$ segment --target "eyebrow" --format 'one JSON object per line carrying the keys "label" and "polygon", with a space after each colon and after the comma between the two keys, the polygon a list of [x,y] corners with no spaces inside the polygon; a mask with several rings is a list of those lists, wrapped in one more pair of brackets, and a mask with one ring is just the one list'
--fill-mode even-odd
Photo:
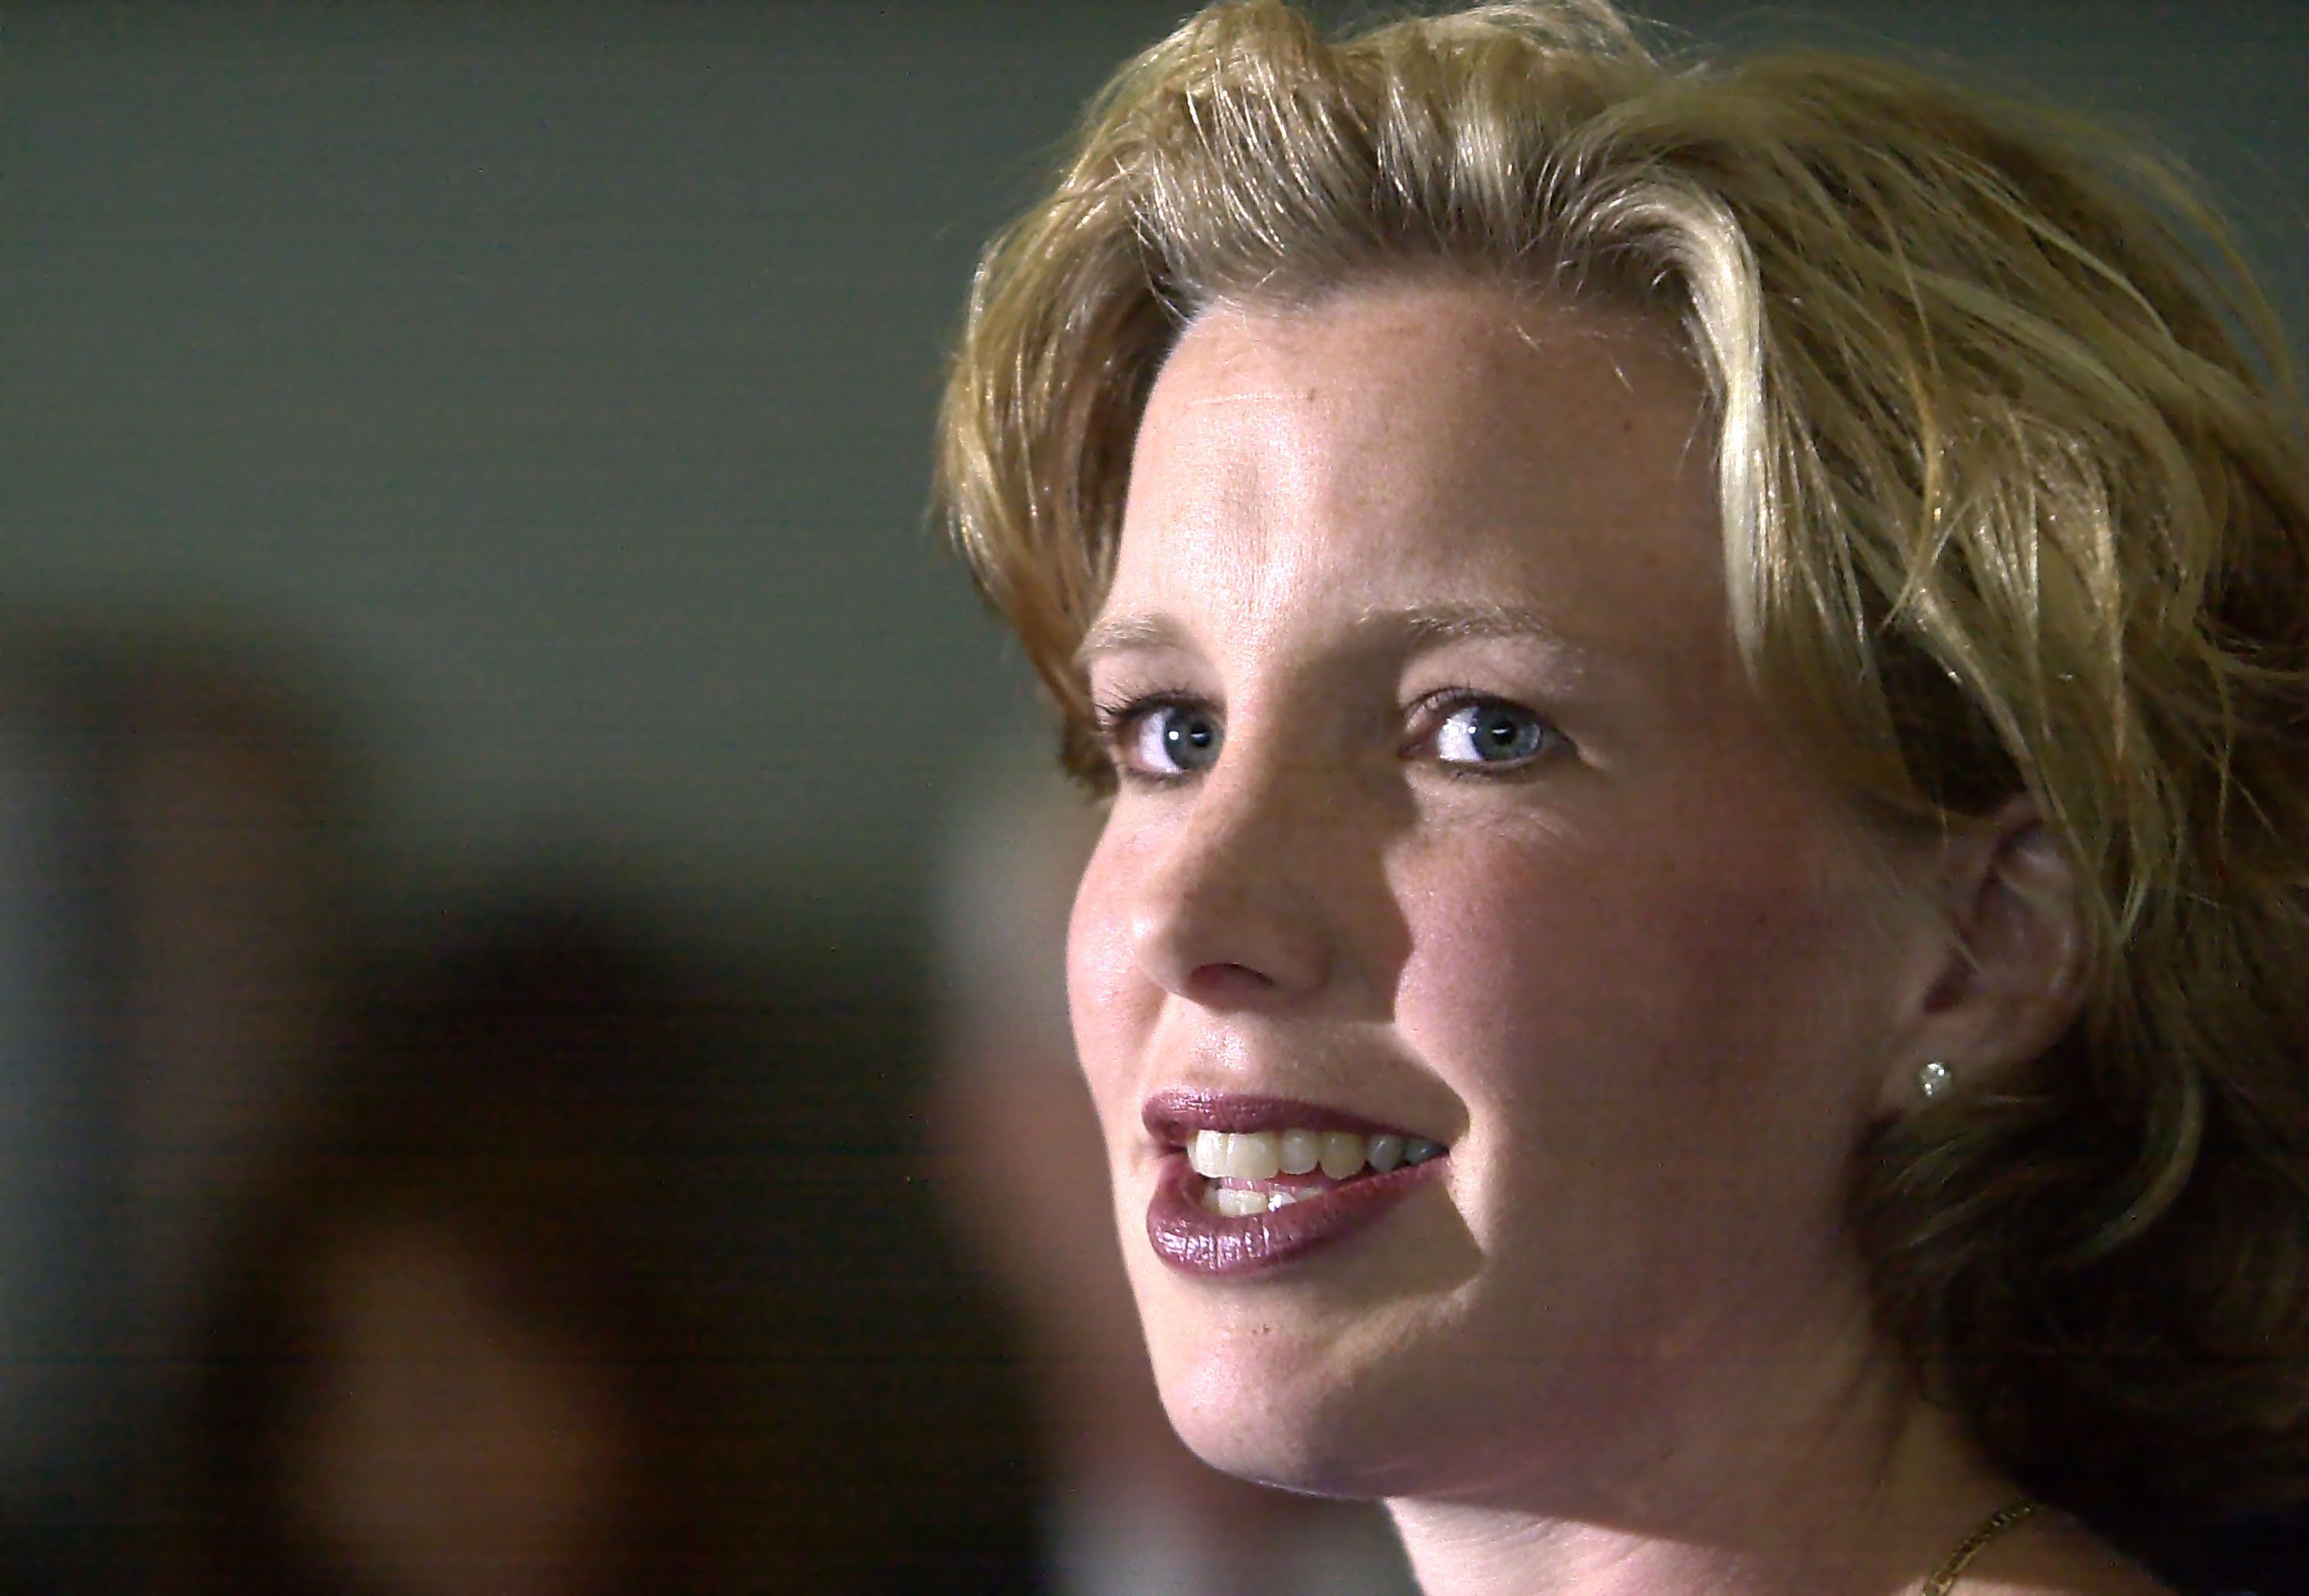
{"label": "eyebrow", "polygon": [[1094,659],[1113,653],[1183,645],[1183,634],[1174,624],[1161,617],[1127,615],[1098,621],[1089,627],[1071,657],[1077,671],[1085,671]]}
{"label": "eyebrow", "polygon": [[1405,610],[1375,609],[1358,618],[1358,630],[1396,633],[1412,641],[1436,643],[1497,638],[1532,638],[1572,653],[1577,651],[1552,617],[1536,608],[1478,601],[1418,608]]}
{"label": "eyebrow", "polygon": [[[1353,629],[1370,638],[1427,644],[1484,639],[1526,639],[1540,642],[1576,663],[1582,656],[1551,617],[1536,608],[1477,601],[1398,609],[1376,608],[1356,617]],[[1169,618],[1160,616],[1126,615],[1101,620],[1089,628],[1072,656],[1077,670],[1085,670],[1094,659],[1120,652],[1187,646],[1184,632]]]}

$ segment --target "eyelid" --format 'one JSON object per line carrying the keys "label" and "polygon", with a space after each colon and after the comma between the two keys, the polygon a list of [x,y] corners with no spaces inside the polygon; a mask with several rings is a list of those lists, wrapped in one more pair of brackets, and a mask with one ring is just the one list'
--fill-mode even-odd
{"label": "eyelid", "polygon": [[1180,689],[1160,688],[1094,699],[1091,706],[1094,729],[1103,738],[1109,738],[1151,712],[1165,708],[1211,708],[1207,702],[1198,694]]}
{"label": "eyelid", "polygon": [[1430,748],[1450,716],[1460,709],[1488,704],[1498,705],[1531,717],[1546,733],[1541,747],[1523,759],[1487,766],[1440,761],[1453,776],[1489,781],[1522,774],[1576,746],[1571,739],[1549,714],[1507,694],[1454,684],[1418,695],[1405,712],[1410,731],[1402,751],[1406,759]]}
{"label": "eyelid", "polygon": [[1123,694],[1118,696],[1094,699],[1091,706],[1094,726],[1099,745],[1120,781],[1162,788],[1190,780],[1201,772],[1193,770],[1150,771],[1130,760],[1127,751],[1128,743],[1148,716],[1166,709],[1201,710],[1218,719],[1215,707],[1199,694],[1181,689],[1165,687]]}

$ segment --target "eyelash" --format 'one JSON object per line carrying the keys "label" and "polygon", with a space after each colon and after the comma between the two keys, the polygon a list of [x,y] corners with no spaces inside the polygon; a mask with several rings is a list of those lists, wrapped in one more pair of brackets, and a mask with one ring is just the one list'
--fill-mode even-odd
{"label": "eyelash", "polygon": [[1494,704],[1530,717],[1544,732],[1541,746],[1530,755],[1503,767],[1440,760],[1431,761],[1449,780],[1490,782],[1525,779],[1572,746],[1570,740],[1543,712],[1499,694],[1460,684],[1435,689],[1414,701],[1406,716],[1417,731],[1405,745],[1405,755],[1431,745],[1457,711]]}
{"label": "eyelash", "polygon": [[1190,781],[1197,772],[1166,773],[1138,769],[1125,757],[1125,745],[1145,718],[1163,709],[1208,708],[1207,703],[1197,694],[1176,688],[1162,688],[1130,694],[1113,700],[1093,703],[1094,727],[1100,745],[1120,783],[1154,787],[1173,786]]}
{"label": "eyelash", "polygon": [[[1471,707],[1495,703],[1531,716],[1545,732],[1542,746],[1531,755],[1502,768],[1435,759],[1432,763],[1453,781],[1495,781],[1524,778],[1572,746],[1570,739],[1544,715],[1500,694],[1460,684],[1432,690],[1408,705],[1405,719],[1419,729],[1401,747],[1405,758],[1432,741],[1455,712]],[[1177,688],[1159,688],[1093,703],[1093,717],[1098,740],[1120,781],[1151,786],[1173,786],[1191,780],[1198,772],[1167,773],[1139,769],[1127,760],[1123,747],[1145,717],[1165,709],[1210,709],[1208,702],[1196,694]]]}

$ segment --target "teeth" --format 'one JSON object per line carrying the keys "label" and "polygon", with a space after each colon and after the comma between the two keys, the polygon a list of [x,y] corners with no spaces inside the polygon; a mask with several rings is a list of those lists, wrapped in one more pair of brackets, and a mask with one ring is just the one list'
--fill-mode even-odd
{"label": "teeth", "polygon": [[1275,1189],[1267,1195],[1267,1207],[1269,1212],[1288,1206],[1301,1200],[1297,1194],[1288,1189]]}
{"label": "teeth", "polygon": [[[1346,1181],[1367,1169],[1382,1175],[1402,1166],[1421,1164],[1449,1152],[1442,1143],[1421,1137],[1386,1134],[1367,1137],[1353,1133],[1295,1127],[1278,1132],[1233,1133],[1198,1129],[1187,1139],[1185,1150],[1190,1169],[1207,1180],[1265,1183],[1284,1174],[1301,1177],[1319,1169],[1332,1181]],[[1220,1191],[1215,1186],[1204,1195],[1206,1205],[1238,1216],[1305,1200],[1305,1196],[1234,1190],[1222,1194],[1236,1208],[1218,1209],[1212,1195]],[[1256,1197],[1258,1207],[1242,1205]]]}
{"label": "teeth", "polygon": [[1323,1134],[1319,1162],[1323,1173],[1333,1180],[1345,1180],[1360,1171],[1365,1163],[1366,1151],[1365,1138],[1354,1133],[1329,1132]]}
{"label": "teeth", "polygon": [[1272,1132],[1232,1134],[1227,1138],[1225,1175],[1235,1179],[1251,1181],[1269,1181],[1281,1172],[1279,1136]]}
{"label": "teeth", "polygon": [[1258,1190],[1219,1187],[1217,1191],[1217,1210],[1224,1217],[1246,1217],[1267,1212],[1270,1207],[1269,1194]]}

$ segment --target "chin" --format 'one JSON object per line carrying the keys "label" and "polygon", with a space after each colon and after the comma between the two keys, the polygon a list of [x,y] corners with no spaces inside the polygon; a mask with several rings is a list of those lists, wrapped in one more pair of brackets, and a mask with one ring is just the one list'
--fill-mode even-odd
{"label": "chin", "polygon": [[1295,1492],[1328,1497],[1374,1497],[1386,1495],[1379,1479],[1394,1471],[1376,1454],[1384,1429],[1356,1415],[1350,1393],[1311,1391],[1213,1359],[1159,1381],[1164,1406],[1183,1442],[1206,1463],[1233,1477]]}
{"label": "chin", "polygon": [[1162,1400],[1174,1428],[1189,1449],[1212,1467],[1241,1479],[1303,1494],[1365,1499],[1410,1494],[1426,1480],[1419,1450],[1433,1445],[1435,1434],[1419,1417],[1433,1408],[1434,1380],[1418,1380],[1416,1348],[1373,1346],[1375,1325],[1308,1314],[1289,1292],[1271,1292],[1245,1302],[1154,1280],[1141,1293],[1150,1353]]}
{"label": "chin", "polygon": [[1483,1430],[1501,1398],[1494,1378],[1502,1359],[1474,1350],[1468,1337],[1499,1316],[1483,1311],[1483,1255],[1440,1188],[1421,1189],[1364,1230],[1273,1266],[1216,1279],[1165,1262],[1146,1240],[1148,1190],[1133,1181],[1119,1188],[1127,1264],[1159,1393],[1173,1428],[1193,1453],[1223,1473],[1302,1494],[1370,1499],[1419,1493],[1482,1449]]}

